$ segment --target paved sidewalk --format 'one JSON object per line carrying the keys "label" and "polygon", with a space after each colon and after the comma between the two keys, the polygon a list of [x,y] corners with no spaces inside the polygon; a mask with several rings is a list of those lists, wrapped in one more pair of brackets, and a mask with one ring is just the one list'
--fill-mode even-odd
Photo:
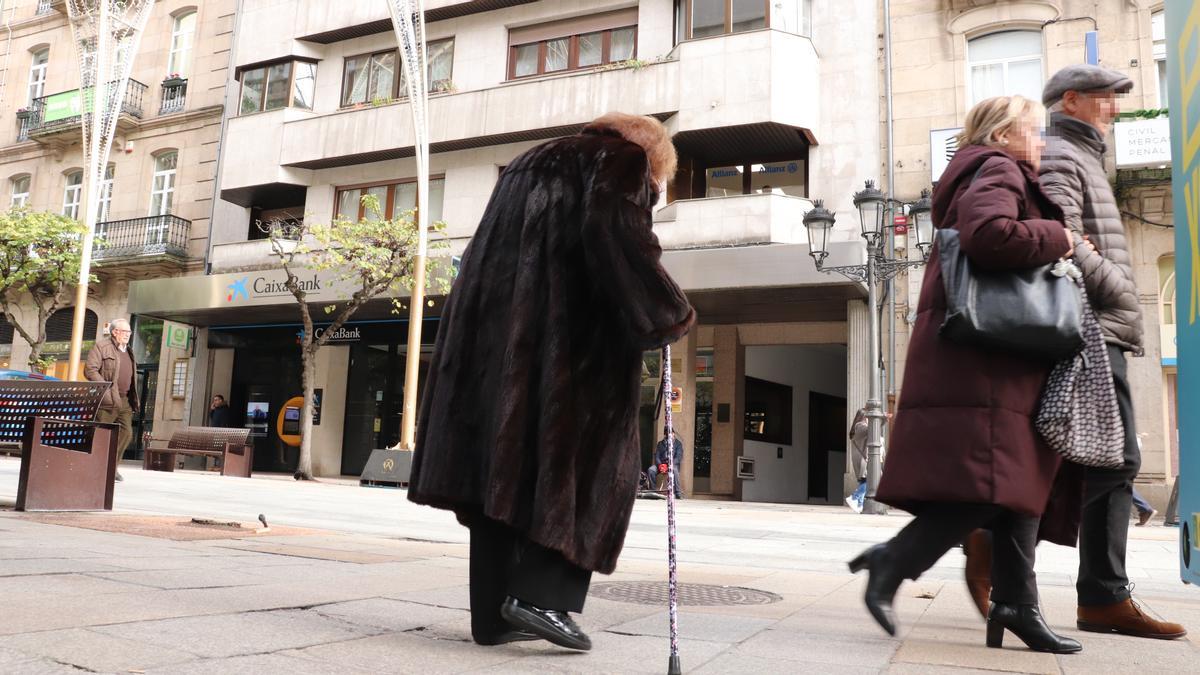
{"label": "paved sidewalk", "polygon": [[[621,600],[621,589],[601,585],[665,580],[664,503],[639,501],[620,568],[611,578],[598,577],[581,622],[596,646],[589,654],[570,653],[538,642],[483,649],[468,641],[466,533],[447,514],[407,504],[402,492],[326,483],[304,484],[270,478],[238,479],[195,473],[155,474],[123,466],[115,513],[56,516],[13,513],[17,462],[0,458],[0,672],[5,673],[220,673],[665,672],[668,651],[665,607]],[[680,617],[684,672],[727,673],[1170,672],[1195,672],[1200,659],[1195,639],[1163,642],[1081,633],[1073,629],[1075,550],[1046,545],[1039,549],[1038,569],[1045,613],[1056,628],[1085,642],[1083,654],[1059,657],[1029,652],[1010,636],[1003,651],[983,647],[983,628],[961,584],[962,555],[952,552],[921,581],[904,586],[898,599],[902,631],[890,639],[869,618],[861,604],[863,578],[849,575],[843,562],[867,544],[885,539],[906,522],[902,516],[866,517],[841,509],[688,500],[680,508],[681,581],[715,596],[734,586],[767,593],[741,595],[762,604],[684,606]],[[1200,591],[1178,582],[1173,528],[1133,528],[1129,561],[1143,605],[1200,632]],[[242,521],[250,526],[241,532],[191,526],[191,516]],[[259,512],[267,515],[273,532],[256,535],[252,526]]]}

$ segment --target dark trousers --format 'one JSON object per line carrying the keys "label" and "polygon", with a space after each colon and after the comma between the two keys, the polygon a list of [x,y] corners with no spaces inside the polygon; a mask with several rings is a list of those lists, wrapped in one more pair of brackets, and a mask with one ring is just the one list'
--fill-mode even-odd
{"label": "dark trousers", "polygon": [[470,601],[473,638],[479,643],[488,643],[511,628],[498,611],[507,597],[511,596],[542,609],[579,613],[583,610],[592,572],[578,567],[568,561],[559,553],[530,542],[520,533],[504,524],[481,516],[472,519],[470,530]]}
{"label": "dark trousers", "polygon": [[1108,356],[1112,368],[1117,400],[1125,433],[1124,464],[1120,469],[1087,468],[1085,476],[1084,499],[1079,541],[1080,564],[1077,585],[1078,602],[1080,606],[1100,606],[1118,603],[1130,597],[1125,563],[1129,522],[1133,501],[1133,481],[1140,469],[1141,457],[1137,442],[1133,405],[1127,377],[1127,360],[1120,347],[1108,345]]}
{"label": "dark trousers", "polygon": [[1038,600],[1034,563],[1039,518],[1017,514],[1003,507],[989,504],[940,504],[923,511],[888,543],[888,552],[906,578],[915,579],[931,567],[952,547],[963,541],[972,530],[989,527],[993,534],[992,586],[991,598],[993,602],[1008,604],[1036,604]]}
{"label": "dark trousers", "polygon": [[95,421],[105,423],[114,423],[118,425],[116,450],[110,462],[117,467],[120,460],[132,439],[132,420],[133,412],[126,397],[118,397],[117,407],[98,407],[95,417]]}

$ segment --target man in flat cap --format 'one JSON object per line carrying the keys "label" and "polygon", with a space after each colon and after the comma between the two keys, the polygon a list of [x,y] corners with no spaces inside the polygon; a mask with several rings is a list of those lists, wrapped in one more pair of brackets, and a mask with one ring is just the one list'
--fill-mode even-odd
{"label": "man in flat cap", "polygon": [[1149,617],[1131,598],[1125,563],[1133,483],[1141,464],[1127,373],[1126,352],[1143,355],[1142,315],[1134,280],[1127,237],[1116,199],[1104,168],[1105,141],[1118,111],[1117,96],[1132,89],[1132,81],[1119,72],[1087,64],[1068,66],[1053,75],[1044,87],[1043,102],[1052,113],[1040,170],[1040,182],[1046,194],[1062,208],[1067,227],[1075,233],[1075,260],[1084,273],[1087,295],[1099,319],[1107,345],[1125,437],[1125,463],[1118,469],[1087,468],[1079,540],[1080,567],[1077,583],[1078,603],[1077,622],[1080,630],[1163,639],[1181,638],[1187,634],[1183,626]]}

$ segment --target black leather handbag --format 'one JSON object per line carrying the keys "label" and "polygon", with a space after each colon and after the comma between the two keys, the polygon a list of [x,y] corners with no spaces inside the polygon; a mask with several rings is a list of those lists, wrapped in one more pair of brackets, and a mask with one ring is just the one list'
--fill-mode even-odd
{"label": "black leather handbag", "polygon": [[959,244],[959,233],[954,228],[937,229],[935,237],[946,294],[946,315],[939,332],[944,337],[958,343],[1012,352],[1034,358],[1056,361],[1074,356],[1083,347],[1081,298],[1078,287],[1069,277],[1055,275],[1054,263],[1024,270],[986,271],[973,268]]}

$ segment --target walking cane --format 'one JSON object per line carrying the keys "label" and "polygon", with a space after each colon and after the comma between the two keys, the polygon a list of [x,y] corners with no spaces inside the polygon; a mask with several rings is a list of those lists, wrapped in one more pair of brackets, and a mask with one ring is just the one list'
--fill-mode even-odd
{"label": "walking cane", "polygon": [[668,675],[681,675],[682,671],[678,649],[678,596],[676,547],[675,486],[676,481],[674,435],[671,405],[672,388],[671,379],[671,347],[667,344],[662,351],[662,377],[664,418],[668,451],[667,489],[668,541],[668,574],[670,651]]}

